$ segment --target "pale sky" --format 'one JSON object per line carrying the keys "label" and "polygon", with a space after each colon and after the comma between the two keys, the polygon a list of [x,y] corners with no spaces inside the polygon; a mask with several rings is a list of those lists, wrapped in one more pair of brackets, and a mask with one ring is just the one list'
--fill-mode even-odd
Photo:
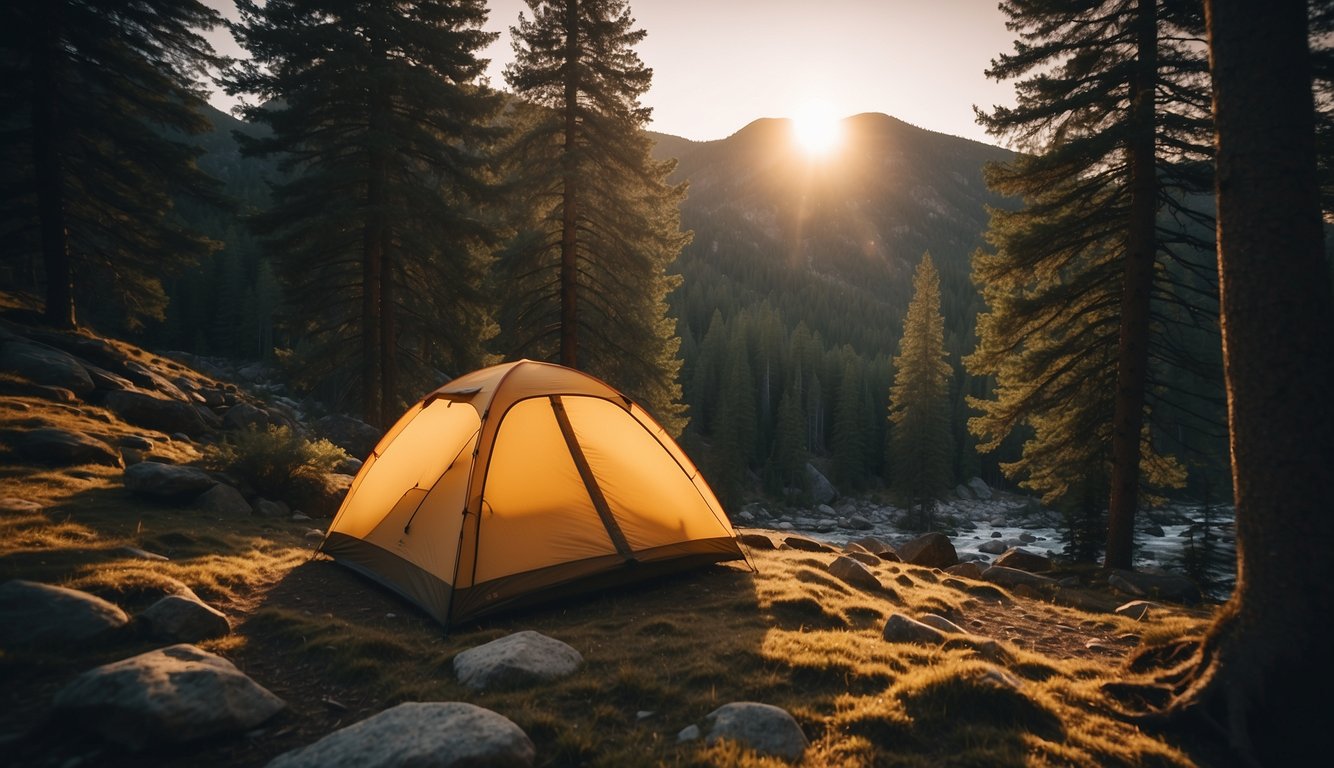
{"label": "pale sky", "polygon": [[[1014,103],[1012,84],[990,81],[982,74],[993,57],[1012,48],[1013,34],[1007,31],[995,0],[630,0],[632,14],[647,36],[636,51],[654,72],[653,85],[642,102],[653,109],[652,130],[696,140],[722,139],[760,117],[795,117],[807,104],[818,102],[838,116],[880,111],[926,129],[996,144],[974,121],[972,107]],[[503,33],[482,55],[491,59],[491,84],[504,87],[503,68],[513,57],[508,29],[528,7],[522,0],[489,0],[488,29]],[[209,5],[230,10],[230,0],[205,0]],[[232,106],[220,97],[213,102],[222,109]],[[229,40],[225,52],[236,50]]]}

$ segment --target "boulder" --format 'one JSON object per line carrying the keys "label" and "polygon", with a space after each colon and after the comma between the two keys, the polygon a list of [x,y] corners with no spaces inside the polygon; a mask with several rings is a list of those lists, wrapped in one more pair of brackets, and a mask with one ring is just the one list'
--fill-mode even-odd
{"label": "boulder", "polygon": [[229,408],[222,418],[222,424],[226,429],[235,430],[240,430],[248,428],[262,430],[270,423],[269,412],[249,403],[241,402]]}
{"label": "boulder", "polygon": [[954,495],[961,500],[974,500],[975,496],[971,493],[966,485],[960,484],[954,488]]}
{"label": "boulder", "polygon": [[994,561],[993,566],[998,566],[1017,569],[1034,573],[1050,571],[1052,567],[1050,559],[1046,557],[1021,548],[1009,548]]}
{"label": "boulder", "polygon": [[1108,584],[1114,588],[1137,597],[1150,597],[1187,604],[1194,604],[1200,601],[1201,595],[1198,585],[1186,577],[1171,573],[1161,572],[1131,571],[1118,569],[1111,572],[1108,577]]}
{"label": "boulder", "polygon": [[872,554],[879,556],[881,559],[893,562],[900,562],[901,559],[896,549],[889,543],[879,538],[872,536],[867,536],[850,541],[849,544],[856,544]]}
{"label": "boulder", "polygon": [[54,715],[59,721],[90,729],[106,739],[134,751],[248,731],[281,711],[286,705],[282,700],[249,678],[227,660],[186,643],[163,648],[89,670],[75,678],[55,696]]}
{"label": "boulder", "polygon": [[536,752],[532,741],[515,723],[495,712],[465,702],[406,702],[334,732],[307,746],[282,754],[268,764],[267,768],[440,768],[483,766],[502,768],[523,768],[533,765]]}
{"label": "boulder", "polygon": [[383,435],[383,431],[366,423],[351,417],[333,413],[316,420],[312,426],[316,434],[342,448],[354,457],[364,457],[369,455]]}
{"label": "boulder", "polygon": [[775,757],[791,762],[799,761],[810,743],[800,726],[786,710],[769,704],[742,701],[726,704],[706,716],[704,734],[705,744],[713,744],[723,740],[735,741],[761,755]]}
{"label": "boulder", "polygon": [[156,430],[170,434],[180,433],[195,437],[202,435],[208,428],[196,406],[182,400],[168,399],[137,390],[118,390],[108,392],[103,403],[109,409],[131,424]]}
{"label": "boulder", "polygon": [[886,641],[900,643],[909,643],[929,645],[938,645],[944,642],[944,636],[941,631],[931,626],[901,614],[896,613],[890,615],[881,634]]}
{"label": "boulder", "polygon": [[253,505],[256,513],[264,517],[285,518],[290,517],[292,512],[288,505],[284,502],[280,501],[274,501],[264,498],[258,498]]}
{"label": "boulder", "polygon": [[86,434],[48,427],[12,433],[12,443],[19,455],[28,460],[44,464],[62,465],[93,464],[120,467],[123,461],[119,452],[103,441]]}
{"label": "boulder", "polygon": [[975,561],[968,561],[945,569],[946,572],[952,575],[960,576],[971,579],[981,579],[985,566]]}
{"label": "boulder", "polygon": [[993,496],[993,492],[984,480],[978,477],[973,477],[966,483],[967,487],[974,497],[980,500],[990,500]]}
{"label": "boulder", "polygon": [[136,617],[151,637],[178,643],[192,643],[228,635],[231,630],[230,622],[225,615],[191,595],[169,595],[158,600]]}
{"label": "boulder", "polygon": [[233,487],[225,484],[219,483],[197,497],[194,502],[195,507],[208,514],[226,518],[241,518],[251,516],[252,508],[240,491]]}
{"label": "boulder", "polygon": [[877,565],[883,562],[881,558],[868,552],[862,551],[849,551],[845,556],[854,560],[864,565],[871,566]]}
{"label": "boulder", "polygon": [[857,530],[870,530],[874,528],[874,524],[866,518],[860,515],[855,514],[848,517],[848,527]]}
{"label": "boulder", "polygon": [[219,483],[203,470],[193,467],[146,461],[126,468],[123,477],[124,486],[133,493],[155,499],[171,501],[191,500]]}
{"label": "boulder", "polygon": [[1116,608],[1114,612],[1119,615],[1129,618],[1135,621],[1142,621],[1148,619],[1151,613],[1151,609],[1158,607],[1157,605],[1151,602],[1143,600],[1135,600],[1123,604]]}
{"label": "boulder", "polygon": [[898,555],[906,562],[931,568],[947,568],[959,563],[956,551],[948,537],[938,532],[932,532],[920,536],[898,547]]}
{"label": "boulder", "polygon": [[786,536],[781,541],[792,549],[811,552],[831,552],[835,551],[833,548],[823,543],[807,537],[795,534]]}
{"label": "boulder", "polygon": [[580,653],[569,645],[531,630],[524,630],[461,652],[454,657],[453,668],[460,682],[472,689],[481,690],[492,688],[519,688],[568,676],[577,670],[584,662]]}
{"label": "boulder", "polygon": [[982,572],[982,579],[1004,587],[1013,589],[1023,586],[1035,589],[1040,588],[1054,588],[1060,585],[1055,579],[1004,566],[992,565]]}
{"label": "boulder", "polygon": [[0,370],[12,372],[37,384],[67,389],[81,397],[86,396],[94,390],[94,383],[88,372],[76,358],[60,350],[43,345],[13,341],[0,345]]}
{"label": "boulder", "polygon": [[330,473],[315,475],[299,475],[291,479],[285,494],[285,499],[293,509],[298,509],[313,517],[332,517],[336,514],[354,479],[351,475]]}
{"label": "boulder", "polygon": [[748,533],[740,533],[737,537],[740,542],[752,549],[763,550],[773,550],[777,548],[773,540],[769,535],[761,533]]}
{"label": "boulder", "polygon": [[97,640],[127,625],[130,619],[119,607],[100,598],[82,591],[23,580],[10,580],[0,586],[0,648],[24,647],[73,646]]}
{"label": "boulder", "polygon": [[804,468],[807,483],[809,487],[812,501],[817,504],[827,504],[838,496],[838,491],[828,479],[817,469],[812,464],[807,463]]}
{"label": "boulder", "polygon": [[[993,538],[978,546],[979,552],[991,555],[998,555],[1004,553],[1008,548],[1004,541],[998,538]],[[997,531],[994,535],[998,537],[1001,535]]]}
{"label": "boulder", "polygon": [[925,614],[918,619],[919,622],[947,634],[969,635],[967,631],[945,618],[936,614]]}
{"label": "boulder", "polygon": [[875,591],[883,591],[883,586],[877,577],[867,569],[864,564],[848,556],[841,556],[834,559],[828,566],[829,573],[839,579],[855,587]]}

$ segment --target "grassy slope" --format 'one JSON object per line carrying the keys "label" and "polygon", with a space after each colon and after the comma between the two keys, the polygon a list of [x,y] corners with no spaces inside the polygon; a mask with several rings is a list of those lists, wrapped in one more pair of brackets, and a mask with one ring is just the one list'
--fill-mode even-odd
{"label": "grassy slope", "polygon": [[[589,596],[443,633],[416,609],[335,563],[312,559],[307,522],[211,519],[190,507],[152,506],[122,489],[118,469],[92,466],[49,469],[7,461],[0,468],[0,496],[26,498],[45,506],[37,512],[0,512],[0,580],[23,578],[87,589],[135,613],[182,583],[231,616],[235,632],[203,646],[228,658],[291,705],[256,733],[150,757],[149,763],[186,766],[257,764],[404,700],[463,700],[511,717],[534,739],[541,765],[768,765],[733,745],[676,744],[676,732],[728,701],[755,700],[786,707],[813,742],[806,759],[810,765],[1191,765],[1211,759],[1120,719],[1102,684],[1135,679],[1122,663],[1136,645],[1199,632],[1206,615],[1161,610],[1145,624],[1004,594],[1002,602],[967,591],[978,584],[914,566],[884,563],[871,567],[889,589],[874,594],[846,585],[824,570],[833,555],[786,551],[753,553],[758,572],[721,567]],[[46,720],[52,695],[79,671],[155,647],[129,635],[108,648],[73,655],[38,651],[0,652],[0,734],[29,734],[0,748],[19,764],[54,765],[93,749],[100,764],[145,762],[72,735],[68,725]],[[586,657],[582,671],[562,681],[528,691],[474,693],[454,681],[450,659],[459,651],[520,629],[534,629],[569,643]],[[194,449],[119,423],[114,415],[90,405],[74,409],[31,397],[0,399],[0,451],[14,427],[37,424],[130,431],[160,438],[154,452],[182,462],[194,458]],[[941,648],[886,643],[879,633],[891,612],[942,614],[975,633],[1000,641],[999,651],[956,640]],[[137,558],[125,546],[166,554],[166,562]]]}

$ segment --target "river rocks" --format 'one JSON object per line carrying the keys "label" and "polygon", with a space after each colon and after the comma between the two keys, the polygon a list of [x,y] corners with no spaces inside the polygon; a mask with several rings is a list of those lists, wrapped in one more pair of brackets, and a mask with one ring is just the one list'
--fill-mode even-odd
{"label": "river rocks", "polygon": [[164,597],[153,604],[136,617],[152,637],[179,643],[191,643],[228,635],[231,630],[230,622],[224,614],[204,603],[192,594],[186,595],[177,594]]}
{"label": "river rocks", "polygon": [[130,619],[119,607],[86,592],[23,580],[12,580],[0,585],[0,647],[9,648],[22,647],[71,646],[95,641],[127,625]]}
{"label": "river rocks", "polygon": [[880,591],[884,588],[878,578],[867,569],[865,565],[849,556],[841,556],[834,559],[828,566],[829,573],[839,579],[855,587],[875,591]]}
{"label": "river rocks", "polygon": [[890,642],[932,645],[938,645],[944,642],[944,636],[939,629],[901,614],[896,613],[890,615],[883,630],[882,635],[885,640]]}
{"label": "river rocks", "polygon": [[62,465],[91,464],[121,467],[122,460],[119,452],[101,440],[84,433],[78,433],[56,428],[40,428],[18,432],[14,432],[11,439],[19,455],[28,460],[44,464]]}
{"label": "river rocks", "polygon": [[949,538],[942,533],[932,532],[920,536],[898,547],[898,555],[906,562],[931,568],[947,568],[959,563],[956,551]]}
{"label": "river rocks", "polygon": [[705,719],[704,737],[706,745],[725,740],[735,741],[762,755],[776,757],[791,762],[799,761],[809,744],[800,726],[786,710],[769,704],[742,701],[726,704],[707,715]]}
{"label": "river rocks", "polygon": [[231,486],[219,483],[197,497],[194,503],[195,507],[206,513],[225,518],[247,517],[252,514],[252,509],[242,493]]}
{"label": "river rocks", "polygon": [[398,705],[357,723],[334,732],[308,746],[281,755],[268,764],[268,768],[439,768],[482,766],[502,768],[524,768],[534,763],[535,748],[528,736],[512,721],[492,711],[464,702],[409,702]]}
{"label": "river rocks", "polygon": [[205,419],[194,405],[181,400],[169,399],[141,391],[119,390],[107,393],[103,404],[129,423],[170,434],[181,433],[194,437],[202,435],[207,429]]}
{"label": "river rocks", "polygon": [[985,481],[978,477],[973,477],[966,484],[968,489],[975,498],[981,500],[989,500],[994,496],[992,491]]}
{"label": "river rocks", "polygon": [[272,717],[286,706],[282,700],[246,676],[224,658],[182,643],[95,668],[78,676],[55,696],[54,714],[59,720],[91,730],[108,740],[135,751],[151,746],[183,743],[225,734],[244,732]]}
{"label": "river rocks", "polygon": [[985,542],[977,547],[979,552],[991,555],[999,555],[1005,552],[1009,548],[1007,544],[999,538],[1001,534],[996,531],[993,536],[997,537]]}
{"label": "river rocks", "polygon": [[151,462],[142,462],[128,467],[124,473],[123,481],[126,488],[136,494],[158,500],[175,501],[193,499],[219,483],[214,478],[202,470],[192,467]]}
{"label": "river rocks", "polygon": [[454,657],[453,668],[460,682],[472,689],[479,690],[494,688],[520,688],[570,675],[582,665],[583,659],[580,653],[569,645],[531,630],[525,630],[464,651]]}
{"label": "river rocks", "polygon": [[971,579],[980,580],[984,571],[986,566],[974,561],[970,561],[946,568],[945,571],[949,574]]}
{"label": "river rocks", "polygon": [[1050,571],[1052,567],[1050,559],[1021,548],[1010,548],[994,561],[993,566],[997,566],[1017,569],[1034,573]]}

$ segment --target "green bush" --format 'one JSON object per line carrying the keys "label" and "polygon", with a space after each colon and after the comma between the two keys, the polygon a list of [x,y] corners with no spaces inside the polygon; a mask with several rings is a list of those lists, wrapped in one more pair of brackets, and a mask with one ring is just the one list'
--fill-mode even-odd
{"label": "green bush", "polygon": [[266,428],[249,427],[227,436],[224,442],[210,446],[205,455],[205,460],[212,468],[228,472],[266,496],[281,497],[293,479],[300,476],[315,476],[331,472],[338,464],[348,458],[348,454],[326,439],[308,440],[287,427],[270,425]]}

